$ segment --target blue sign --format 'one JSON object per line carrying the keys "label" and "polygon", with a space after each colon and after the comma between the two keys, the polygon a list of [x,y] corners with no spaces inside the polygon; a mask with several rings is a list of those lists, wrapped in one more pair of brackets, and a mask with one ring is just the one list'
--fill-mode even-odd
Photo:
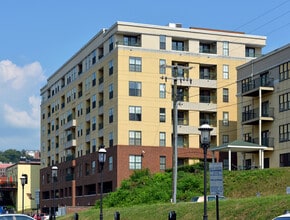
{"label": "blue sign", "polygon": [[223,196],[224,192],[223,183],[223,167],[222,163],[211,163],[209,164],[210,178],[210,194],[213,195],[219,195]]}

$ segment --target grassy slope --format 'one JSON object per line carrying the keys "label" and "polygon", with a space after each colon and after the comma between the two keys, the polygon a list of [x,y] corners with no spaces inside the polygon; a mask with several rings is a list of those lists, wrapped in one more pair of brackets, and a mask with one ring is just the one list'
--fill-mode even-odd
{"label": "grassy slope", "polygon": [[[278,169],[252,170],[248,171],[224,171],[224,191],[229,200],[220,201],[219,207],[220,219],[223,220],[241,220],[245,219],[262,220],[272,219],[273,217],[283,213],[285,210],[290,209],[290,195],[286,195],[286,187],[290,185],[290,168],[280,168]],[[202,219],[203,213],[203,203],[197,203],[181,202],[176,204],[165,203],[149,205],[142,205],[118,208],[103,208],[104,219],[113,219],[116,211],[120,211],[120,216],[122,220],[163,219],[167,219],[169,211],[174,210],[177,214],[177,219],[187,220]],[[79,213],[80,220],[99,219],[99,209],[93,209]],[[216,213],[215,202],[208,202],[208,220],[216,219]],[[59,218],[61,220],[72,219],[72,215]],[[256,193],[259,192],[261,196],[257,198]]]}

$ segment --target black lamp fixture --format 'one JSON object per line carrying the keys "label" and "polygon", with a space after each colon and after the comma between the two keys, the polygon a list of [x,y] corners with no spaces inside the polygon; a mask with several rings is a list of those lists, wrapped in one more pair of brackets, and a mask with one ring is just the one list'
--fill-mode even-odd
{"label": "black lamp fixture", "polygon": [[27,175],[23,174],[22,175],[20,178],[22,187],[22,214],[24,214],[24,187],[26,183],[27,185]]}
{"label": "black lamp fixture", "polygon": [[58,167],[56,166],[52,166],[51,168],[52,172],[52,176],[53,190],[53,212],[52,214],[53,220],[55,220],[55,212],[56,214],[55,205],[55,199],[56,195],[55,191],[55,187],[57,179],[58,171]]}
{"label": "black lamp fixture", "polygon": [[99,147],[98,154],[98,159],[100,167],[101,179],[100,177],[101,181],[101,186],[100,203],[100,220],[103,220],[103,210],[102,206],[103,190],[103,171],[104,165],[106,161],[106,154],[107,152],[104,145],[102,145]]}
{"label": "black lamp fixture", "polygon": [[207,220],[208,219],[207,212],[207,179],[206,175],[207,165],[207,149],[209,148],[210,144],[210,138],[211,140],[210,132],[214,129],[207,124],[202,124],[198,129],[201,133],[200,139],[201,145],[203,149],[204,155],[204,211],[203,220]]}

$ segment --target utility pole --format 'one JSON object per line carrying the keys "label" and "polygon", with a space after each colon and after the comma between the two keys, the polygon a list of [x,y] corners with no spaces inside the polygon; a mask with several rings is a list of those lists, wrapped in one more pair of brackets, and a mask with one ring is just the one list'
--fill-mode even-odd
{"label": "utility pole", "polygon": [[173,137],[172,158],[172,203],[174,204],[176,203],[177,185],[177,178],[178,156],[177,147],[178,134],[177,130],[178,122],[178,103],[179,103],[177,95],[177,84],[178,80],[185,80],[185,78],[183,77],[178,77],[178,69],[184,69],[188,70],[192,68],[192,67],[181,66],[177,65],[162,65],[162,67],[167,68],[171,68],[173,71],[173,77],[166,77],[162,76],[161,79],[165,79],[166,82],[169,79],[173,81]]}

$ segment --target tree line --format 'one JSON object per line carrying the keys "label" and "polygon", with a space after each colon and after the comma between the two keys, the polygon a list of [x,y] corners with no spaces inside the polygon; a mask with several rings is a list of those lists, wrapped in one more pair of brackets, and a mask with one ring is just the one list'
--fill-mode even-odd
{"label": "tree line", "polygon": [[20,151],[13,149],[7,149],[9,150],[1,151],[0,152],[0,162],[5,163],[18,163],[21,159],[22,158],[30,159],[32,157],[28,155],[27,155],[25,150],[24,149]]}

